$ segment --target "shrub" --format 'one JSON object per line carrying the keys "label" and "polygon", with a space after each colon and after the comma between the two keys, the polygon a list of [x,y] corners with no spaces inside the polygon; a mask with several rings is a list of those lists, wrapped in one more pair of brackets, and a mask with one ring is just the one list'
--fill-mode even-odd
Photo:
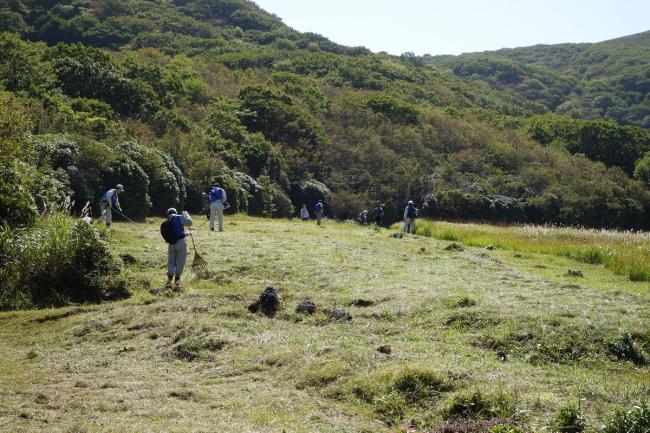
{"label": "shrub", "polygon": [[122,298],[130,296],[125,281],[120,275],[121,269],[119,262],[113,257],[106,242],[102,241],[98,231],[93,227],[82,221],[76,221],[64,216],[57,215],[40,220],[32,229],[13,230],[7,226],[0,229],[0,278],[7,289],[0,294],[0,310],[19,308],[60,306],[72,303],[97,302]]}
{"label": "shrub", "polygon": [[621,409],[616,410],[614,414],[607,422],[603,431],[603,433],[647,433],[650,429],[650,409],[646,401],[642,401],[636,406],[629,410]]}
{"label": "shrub", "polygon": [[321,200],[326,204],[330,198],[331,192],[327,186],[323,183],[314,179],[304,181],[299,187],[299,190],[295,197],[292,197],[295,205],[300,205],[303,203],[307,204],[309,209],[313,208],[314,204]]}
{"label": "shrub", "polygon": [[585,423],[579,409],[575,406],[570,405],[561,407],[555,417],[551,424],[552,431],[558,433],[578,433],[583,431],[585,427]]}
{"label": "shrub", "polygon": [[5,223],[13,227],[18,226],[29,226],[35,221],[37,214],[37,208],[34,199],[25,186],[18,181],[18,172],[15,165],[8,165],[0,168],[0,223]]}
{"label": "shrub", "polygon": [[634,341],[632,335],[628,332],[623,332],[616,340],[612,341],[607,344],[610,353],[620,360],[625,360],[630,361],[637,365],[641,366],[646,365],[648,361],[645,353]]}
{"label": "shrub", "polygon": [[291,201],[287,195],[278,184],[273,184],[273,212],[272,216],[276,218],[285,218],[293,216],[295,210]]}

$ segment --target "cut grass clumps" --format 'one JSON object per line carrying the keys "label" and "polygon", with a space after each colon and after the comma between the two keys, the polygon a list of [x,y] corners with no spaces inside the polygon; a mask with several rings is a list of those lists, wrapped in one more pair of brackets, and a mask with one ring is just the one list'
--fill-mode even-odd
{"label": "cut grass clumps", "polygon": [[639,366],[644,366],[648,364],[648,356],[639,346],[634,340],[632,336],[629,332],[623,332],[618,338],[607,343],[608,348],[610,353],[615,356],[617,360],[629,361]]}
{"label": "cut grass clumps", "polygon": [[468,296],[455,296],[449,297],[444,299],[442,304],[451,309],[462,308],[466,308],[474,306],[478,303],[476,300]]}
{"label": "cut grass clumps", "polygon": [[521,330],[511,330],[504,332],[486,334],[479,338],[478,345],[490,350],[498,350],[508,354],[518,356],[535,365],[554,363],[560,364],[591,363],[600,358],[605,358],[606,352],[604,345],[605,338],[602,330],[592,326],[581,327],[537,325],[538,326],[529,326]]}
{"label": "cut grass clumps", "polygon": [[529,431],[522,426],[513,424],[509,422],[506,424],[503,420],[495,419],[454,419],[442,423],[436,428],[435,433],[526,433]]}
{"label": "cut grass clumps", "polygon": [[442,374],[428,367],[416,365],[410,365],[397,370],[385,370],[369,375],[351,377],[343,381],[327,393],[329,397],[338,399],[353,398],[370,405],[375,413],[379,414],[388,424],[397,425],[409,411],[426,409],[433,401],[438,401],[443,394],[452,391],[455,387],[455,382]]}
{"label": "cut grass clumps", "polygon": [[444,322],[445,326],[459,330],[474,329],[480,329],[493,326],[499,323],[498,319],[485,313],[474,311],[462,311],[450,315]]}
{"label": "cut grass clumps", "polygon": [[488,394],[484,393],[479,390],[465,390],[452,395],[447,405],[443,408],[442,413],[443,419],[449,420],[456,419],[507,419],[514,415],[515,411],[515,401],[513,397],[501,391],[493,394]]}
{"label": "cut grass clumps", "polygon": [[38,221],[34,227],[29,229],[12,229],[7,226],[0,227],[0,280],[6,289],[0,292],[0,310],[61,306],[73,303],[99,302],[124,298],[129,296],[126,281],[121,275],[121,263],[112,255],[107,243],[100,239],[100,233],[89,224],[61,215],[56,215]]}
{"label": "cut grass clumps", "polygon": [[345,376],[349,375],[349,369],[347,365],[340,361],[336,360],[331,360],[329,361],[325,361],[312,363],[307,366],[307,370],[303,375],[297,386],[300,389],[308,387],[324,387],[336,381]]}
{"label": "cut grass clumps", "polygon": [[460,244],[456,242],[452,242],[444,248],[447,251],[452,251],[459,252],[464,251],[465,248]]}
{"label": "cut grass clumps", "polygon": [[585,428],[585,422],[579,408],[573,405],[560,407],[554,418],[550,424],[551,431],[554,433],[581,433]]}
{"label": "cut grass clumps", "polygon": [[616,410],[612,417],[608,420],[602,432],[605,433],[648,433],[650,430],[650,408],[645,400],[630,409],[620,409]]}
{"label": "cut grass clumps", "polygon": [[419,367],[407,367],[395,374],[392,380],[392,387],[402,395],[407,403],[411,404],[437,397],[442,393],[450,390],[450,386],[441,374],[430,369]]}
{"label": "cut grass clumps", "polygon": [[214,353],[223,349],[229,344],[226,340],[206,335],[196,332],[191,328],[186,328],[179,331],[171,340],[172,346],[170,353],[175,358],[189,362],[198,361],[210,361],[214,359]]}

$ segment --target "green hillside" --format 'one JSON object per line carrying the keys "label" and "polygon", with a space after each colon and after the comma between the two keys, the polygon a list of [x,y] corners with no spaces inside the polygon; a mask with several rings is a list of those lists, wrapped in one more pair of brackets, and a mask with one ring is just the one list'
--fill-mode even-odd
{"label": "green hillside", "polygon": [[630,124],[650,128],[650,31],[599,43],[544,45],[454,56],[426,57],[423,61],[452,69],[455,75],[471,81],[479,81],[501,91],[505,91],[523,99],[541,104],[553,112],[583,119],[608,119],[623,124]]}
{"label": "green hillside", "polygon": [[[396,57],[338,45],[318,35],[296,32],[246,0],[156,2],[135,0],[43,2],[5,1],[0,6],[0,29],[13,32],[0,35],[0,82],[6,128],[3,155],[9,161],[2,177],[19,184],[6,190],[3,220],[16,213],[28,221],[72,194],[76,211],[88,201],[94,204],[102,191],[120,181],[128,188],[124,200],[130,218],[162,213],[171,204],[199,211],[200,195],[215,179],[222,183],[232,199],[231,210],[257,215],[288,216],[304,203],[324,198],[327,214],[346,219],[377,201],[385,204],[388,222],[398,219],[406,200],[415,199],[426,216],[637,228],[649,227],[650,199],[644,156],[650,149],[650,132],[609,123],[571,123],[566,118],[542,117],[547,109],[540,99],[530,100],[480,82],[465,82],[443,67],[426,66],[420,59],[407,55]],[[590,175],[576,178],[576,169]]]}
{"label": "green hillside", "polygon": [[[327,221],[319,227],[313,222],[227,217],[223,234],[194,229],[198,250],[210,264],[208,271],[185,277],[185,293],[156,293],[163,282],[166,248],[158,232],[159,219],[140,224],[116,224],[111,247],[129,263],[125,271],[134,295],[128,301],[38,311],[0,312],[0,424],[6,432],[196,432],[196,431],[313,432],[487,432],[496,424],[522,425],[527,431],[557,431],[552,425],[561,407],[579,408],[580,422],[592,432],[607,423],[608,433],[622,425],[621,416],[647,429],[647,418],[623,415],[611,420],[617,408],[631,409],[640,399],[647,398],[650,299],[646,282],[632,282],[609,269],[568,258],[528,251],[523,243],[514,250],[473,248],[430,237],[392,238],[389,231]],[[520,235],[531,242],[547,239],[552,244],[572,238],[604,245],[621,242],[629,248],[649,242],[647,237],[628,233],[512,229],[496,236],[504,244]],[[280,308],[274,317],[251,313],[246,308],[267,285],[280,293]],[[306,297],[317,306],[313,315],[295,312]],[[447,237],[455,230],[477,231],[477,227],[441,226]],[[333,310],[345,309],[352,320],[335,320]]]}

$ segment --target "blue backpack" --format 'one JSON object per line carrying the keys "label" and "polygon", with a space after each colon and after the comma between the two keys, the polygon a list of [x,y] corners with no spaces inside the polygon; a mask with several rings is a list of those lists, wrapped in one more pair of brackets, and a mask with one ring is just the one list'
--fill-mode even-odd
{"label": "blue backpack", "polygon": [[413,206],[408,206],[407,214],[408,218],[415,219],[417,216],[416,208]]}
{"label": "blue backpack", "polygon": [[214,188],[210,193],[210,203],[215,202],[219,200],[222,200],[223,196],[223,192],[221,188]]}

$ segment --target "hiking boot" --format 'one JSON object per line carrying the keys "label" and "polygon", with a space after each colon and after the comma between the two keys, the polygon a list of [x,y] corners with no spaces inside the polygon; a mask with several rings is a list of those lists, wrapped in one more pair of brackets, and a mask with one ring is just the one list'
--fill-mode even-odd
{"label": "hiking boot", "polygon": [[166,283],[164,288],[167,289],[171,289],[172,287],[172,281],[170,278]]}
{"label": "hiking boot", "polygon": [[177,280],[174,285],[174,291],[181,292],[183,291],[180,280]]}

